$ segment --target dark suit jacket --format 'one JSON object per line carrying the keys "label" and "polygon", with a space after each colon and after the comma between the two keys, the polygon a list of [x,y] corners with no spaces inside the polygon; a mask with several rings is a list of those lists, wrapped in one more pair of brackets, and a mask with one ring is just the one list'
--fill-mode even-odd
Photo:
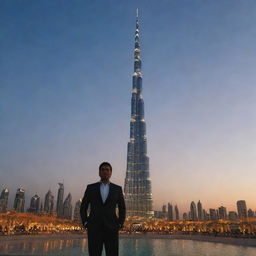
{"label": "dark suit jacket", "polygon": [[[80,212],[83,225],[86,221],[88,223],[84,226],[90,229],[95,229],[93,230],[101,229],[103,224],[107,228],[113,231],[118,230],[122,227],[125,220],[125,204],[121,186],[111,183],[110,182],[109,192],[108,196],[104,204],[101,197],[100,188],[100,182],[92,184],[88,185],[84,194],[81,205]],[[118,205],[119,215],[117,218],[116,211],[116,207]],[[88,210],[91,211],[88,216]],[[90,204],[90,210],[88,209]]]}

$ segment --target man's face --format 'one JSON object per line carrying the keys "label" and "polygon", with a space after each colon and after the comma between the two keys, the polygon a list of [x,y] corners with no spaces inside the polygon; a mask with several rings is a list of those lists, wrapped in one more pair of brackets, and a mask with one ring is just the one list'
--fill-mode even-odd
{"label": "man's face", "polygon": [[110,166],[106,165],[104,165],[100,168],[99,173],[99,175],[101,179],[101,180],[105,180],[106,181],[110,179],[112,172]]}

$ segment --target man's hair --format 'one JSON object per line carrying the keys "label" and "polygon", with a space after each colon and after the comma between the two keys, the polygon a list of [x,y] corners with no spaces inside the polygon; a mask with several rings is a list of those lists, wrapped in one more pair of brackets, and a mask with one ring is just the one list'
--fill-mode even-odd
{"label": "man's hair", "polygon": [[101,167],[105,165],[105,166],[109,166],[111,171],[112,171],[112,167],[110,163],[106,162],[102,162],[99,167],[99,169],[100,171]]}

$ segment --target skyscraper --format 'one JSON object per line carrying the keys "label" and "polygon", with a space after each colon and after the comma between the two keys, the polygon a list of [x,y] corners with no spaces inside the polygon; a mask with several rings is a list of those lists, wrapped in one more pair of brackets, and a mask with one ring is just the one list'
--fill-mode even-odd
{"label": "skyscraper", "polygon": [[206,210],[204,208],[203,210],[203,219],[204,221],[208,221],[210,218],[210,217]]}
{"label": "skyscraper", "polygon": [[241,200],[237,201],[237,209],[238,215],[240,219],[243,219],[248,217],[247,212],[247,208],[245,200]]}
{"label": "skyscraper", "polygon": [[188,215],[185,211],[185,213],[183,213],[183,220],[188,220]]}
{"label": "skyscraper", "polygon": [[80,210],[82,200],[80,199],[76,202],[74,210],[74,214],[73,218],[74,222],[81,223]]}
{"label": "skyscraper", "polygon": [[39,210],[40,204],[40,198],[37,194],[35,195],[31,198],[30,206],[28,210],[28,212],[29,212],[33,213],[38,214],[40,209]]}
{"label": "skyscraper", "polygon": [[69,193],[67,197],[64,202],[63,207],[63,217],[67,219],[71,219],[72,217],[72,206],[71,202],[72,198],[71,194]]}
{"label": "skyscraper", "polygon": [[6,212],[8,203],[9,190],[6,188],[2,190],[0,198],[0,213]]}
{"label": "skyscraper", "polygon": [[40,211],[39,209],[40,214],[43,213],[43,203],[41,201],[40,206]]}
{"label": "skyscraper", "polygon": [[190,207],[190,219],[193,221],[197,221],[198,219],[197,215],[196,204],[195,205],[194,201],[192,201]]}
{"label": "skyscraper", "polygon": [[253,218],[254,217],[254,213],[252,209],[249,209],[248,212],[248,217]]}
{"label": "skyscraper", "polygon": [[173,221],[174,217],[173,219],[173,208],[172,204],[168,203],[168,207],[167,218],[168,221]]}
{"label": "skyscraper", "polygon": [[238,216],[236,212],[234,211],[229,211],[228,218],[230,220],[234,220],[238,219]]}
{"label": "skyscraper", "polygon": [[218,219],[217,214],[217,213],[216,209],[214,209],[210,208],[209,210],[210,216],[210,220],[217,220]]}
{"label": "skyscraper", "polygon": [[21,188],[19,188],[16,193],[14,203],[14,209],[18,212],[24,212],[25,200],[25,190]]}
{"label": "skyscraper", "polygon": [[219,212],[219,218],[222,219],[227,219],[227,212],[226,207],[221,206],[221,207],[218,208]]}
{"label": "skyscraper", "polygon": [[127,212],[127,216],[138,216],[147,218],[149,217],[153,217],[153,204],[151,186],[151,181],[149,177],[149,159],[147,155],[147,149],[146,126],[144,116],[144,102],[142,96],[142,82],[140,48],[139,28],[138,13],[138,8],[137,10],[135,37],[134,62],[133,85],[132,91],[131,108],[130,133],[130,141],[128,142],[127,155],[127,165],[124,189]]}
{"label": "skyscraper", "polygon": [[53,212],[54,202],[54,196],[53,196],[51,191],[50,190],[46,193],[45,197],[44,208],[44,212],[49,214],[50,216]]}
{"label": "skyscraper", "polygon": [[203,215],[202,202],[201,204],[200,199],[197,204],[198,218],[199,221],[203,220]]}
{"label": "skyscraper", "polygon": [[167,212],[166,205],[163,205],[162,208],[162,218],[165,219],[167,218]]}
{"label": "skyscraper", "polygon": [[178,220],[179,220],[179,211],[177,205],[175,205],[175,219]]}
{"label": "skyscraper", "polygon": [[58,193],[57,198],[57,204],[56,209],[57,215],[58,217],[62,217],[63,215],[63,206],[64,190],[64,184],[62,183],[58,183],[59,185]]}

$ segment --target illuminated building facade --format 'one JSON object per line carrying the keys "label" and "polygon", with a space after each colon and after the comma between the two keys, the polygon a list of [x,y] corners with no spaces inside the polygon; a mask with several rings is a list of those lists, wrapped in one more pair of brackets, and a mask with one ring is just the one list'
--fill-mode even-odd
{"label": "illuminated building facade", "polygon": [[18,212],[24,212],[25,200],[25,190],[21,188],[19,188],[16,193],[14,203],[14,210]]}
{"label": "illuminated building facade", "polygon": [[141,66],[139,29],[138,14],[138,9],[137,11],[135,38],[134,61],[133,86],[132,90],[131,109],[130,134],[130,141],[128,142],[127,155],[127,167],[124,188],[126,207],[126,213],[128,217],[138,216],[146,218],[153,217],[154,213],[152,208],[153,208],[151,181],[149,177],[149,159],[147,155],[146,123],[144,117],[144,102],[142,96],[142,81]]}

